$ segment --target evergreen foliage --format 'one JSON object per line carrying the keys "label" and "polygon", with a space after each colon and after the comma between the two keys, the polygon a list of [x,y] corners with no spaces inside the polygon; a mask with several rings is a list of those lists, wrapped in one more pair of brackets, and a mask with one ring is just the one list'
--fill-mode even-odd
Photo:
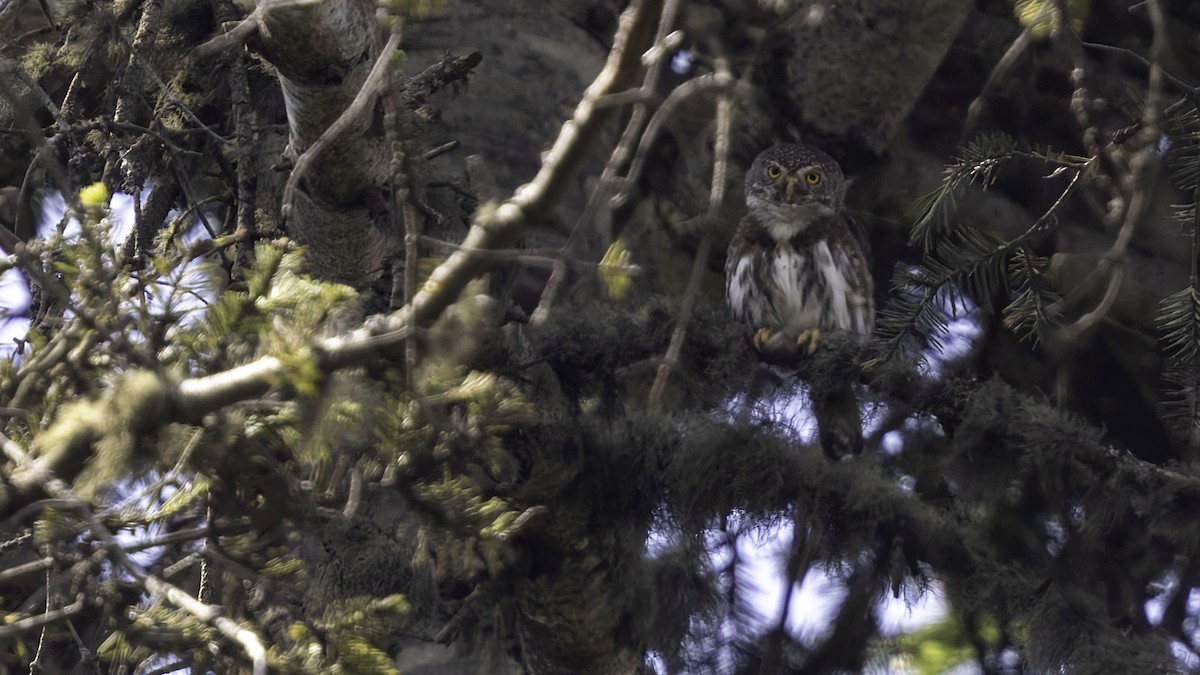
{"label": "evergreen foliage", "polygon": [[1183,232],[1190,237],[1191,266],[1188,286],[1166,296],[1161,302],[1159,324],[1169,364],[1165,376],[1170,384],[1164,404],[1164,413],[1181,429],[1190,431],[1200,427],[1200,292],[1200,208],[1200,125],[1200,111],[1194,98],[1184,98],[1168,110],[1169,132],[1173,147],[1167,160],[1173,181],[1182,193],[1191,198],[1176,206],[1175,216]]}
{"label": "evergreen foliage", "polygon": [[[439,109],[484,105],[461,90],[480,58],[446,56],[422,73],[400,73],[421,42],[384,54],[381,39],[474,19],[442,1],[291,3],[259,11],[228,2],[41,3],[39,29],[19,31],[0,7],[0,66],[37,97],[0,83],[16,134],[0,134],[45,202],[68,200],[63,219],[25,242],[4,228],[0,263],[34,291],[27,329],[0,368],[0,672],[41,672],[598,673],[1065,672],[1185,672],[1200,669],[1194,600],[1200,588],[1200,469],[1196,454],[1200,407],[1200,119],[1195,92],[1172,75],[1134,109],[1103,122],[1089,87],[1156,82],[1081,53],[1080,33],[1114,2],[1017,2],[1005,20],[1022,45],[1037,39],[1075,97],[1030,102],[1036,114],[962,144],[919,209],[904,246],[876,233],[876,258],[897,270],[869,344],[835,332],[786,372],[761,364],[719,299],[722,225],[737,212],[736,165],[756,150],[753,125],[787,117],[789,93],[764,85],[778,41],[820,37],[796,2],[682,4],[642,1],[514,10],[545,13],[601,38],[609,59],[547,151],[510,197],[474,161],[439,165],[449,128]],[[331,270],[332,251],[290,240],[298,222],[327,224],[333,249],[346,213],[365,213],[390,250],[376,276],[356,286]],[[811,437],[809,397],[851,380],[869,420],[864,454],[831,464]],[[336,16],[324,29],[375,51],[324,64],[314,92],[295,76],[286,35]],[[339,118],[351,101],[323,114],[352,130],[343,138],[303,139],[292,116],[350,80],[371,98],[366,120]],[[1133,209],[1170,189],[1147,178],[1169,144],[1163,169],[1174,185],[1181,236],[1150,246],[1158,213]],[[816,632],[795,630],[796,587],[821,577],[840,593]],[[937,596],[946,607],[933,625],[887,635],[880,606]],[[1027,222],[989,220],[978,206],[983,197],[1019,204]],[[1186,285],[1143,271],[1175,264],[1184,237],[1191,253]],[[1119,292],[1133,287],[1161,303],[1144,323]],[[389,157],[380,181],[359,154],[362,139]],[[1128,39],[1147,51],[1165,30],[1149,23]],[[1018,110],[1023,99],[987,81],[990,99]],[[849,137],[830,144],[852,162],[868,147]],[[862,197],[869,223],[902,215]],[[1073,260],[1096,258],[1084,279],[1069,276]],[[497,56],[527,79],[532,60]],[[730,134],[735,102],[751,132]],[[1081,154],[1052,151],[1041,128]],[[284,209],[284,168],[298,194]],[[116,220],[128,213],[135,222],[120,242]],[[919,110],[942,109],[935,85]],[[774,584],[786,590],[766,603],[754,599]],[[938,117],[955,134],[973,124]],[[504,54],[526,42],[504,33]],[[530,112],[525,125],[558,127]],[[611,152],[607,169],[587,163]]]}
{"label": "evergreen foliage", "polygon": [[[899,269],[892,283],[895,292],[892,301],[881,310],[876,333],[882,342],[881,354],[867,364],[871,366],[898,356],[919,360],[927,350],[940,351],[944,348],[941,337],[962,308],[980,307],[989,312],[1002,312],[1005,323],[1022,337],[1036,341],[1056,326],[1055,305],[1060,297],[1044,279],[1048,261],[1030,249],[1030,239],[1046,230],[1056,219],[1055,211],[1074,188],[1092,161],[1056,153],[1022,150],[1012,138],[1002,134],[985,134],[966,145],[945,171],[941,185],[922,201],[920,214],[911,230],[909,244],[920,245],[925,253],[917,270]],[[1076,172],[1059,201],[1018,236],[1008,240],[968,222],[952,222],[961,215],[954,208],[956,192],[976,184],[985,189],[992,184],[1002,163],[1018,157],[1030,158]]]}

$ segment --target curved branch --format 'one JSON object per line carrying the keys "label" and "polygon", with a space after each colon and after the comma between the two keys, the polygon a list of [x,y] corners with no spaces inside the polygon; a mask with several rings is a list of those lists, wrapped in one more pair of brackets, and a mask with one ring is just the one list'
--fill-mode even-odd
{"label": "curved branch", "polygon": [[[679,360],[688,325],[707,269],[708,256],[713,237],[713,224],[724,205],[727,182],[727,172],[734,113],[733,99],[727,88],[726,93],[720,97],[717,104],[713,167],[709,205],[705,217],[706,222],[705,231],[694,257],[693,266],[678,319],[666,353],[659,367],[650,392],[649,404],[650,410],[662,410],[662,400],[670,374]],[[717,82],[731,83],[734,79],[723,59],[718,62]]]}
{"label": "curved branch", "polygon": [[[639,46],[647,43],[662,6],[662,0],[636,0],[621,16],[619,28],[607,62],[578,105],[572,118],[565,122],[552,149],[545,156],[539,173],[502,205],[480,208],[461,247],[439,266],[409,304],[344,335],[314,340],[310,347],[315,366],[325,374],[374,360],[382,349],[402,345],[414,331],[430,326],[458,297],[465,285],[488,269],[495,258],[487,253],[510,246],[527,222],[547,216],[563,194],[568,183],[610,112],[595,105],[603,96],[627,88],[641,68]],[[288,368],[278,357],[269,356],[211,375],[178,381],[146,371],[131,373],[102,400],[76,403],[33,441],[38,457],[22,464],[0,486],[0,513],[45,496],[50,477],[72,480],[82,469],[96,441],[112,430],[115,403],[120,400],[125,424],[145,430],[176,421],[195,420],[228,404],[262,395],[287,378]]]}

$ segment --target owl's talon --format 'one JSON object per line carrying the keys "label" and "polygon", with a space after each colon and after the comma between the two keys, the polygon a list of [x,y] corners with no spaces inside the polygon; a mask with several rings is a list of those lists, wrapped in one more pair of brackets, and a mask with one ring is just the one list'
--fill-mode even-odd
{"label": "owl's talon", "polygon": [[820,329],[815,327],[804,330],[798,337],[796,341],[797,345],[805,348],[808,355],[812,355],[815,351],[819,342],[821,334]]}
{"label": "owl's talon", "polygon": [[761,351],[772,336],[772,331],[768,328],[761,328],[753,335],[752,342],[756,350]]}

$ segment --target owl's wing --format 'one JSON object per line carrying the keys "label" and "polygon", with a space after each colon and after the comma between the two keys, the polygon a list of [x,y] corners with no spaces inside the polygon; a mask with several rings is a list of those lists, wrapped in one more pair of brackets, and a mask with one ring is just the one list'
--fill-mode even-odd
{"label": "owl's wing", "polygon": [[873,269],[873,254],[868,236],[865,228],[854,218],[847,212],[843,209],[842,216],[847,228],[853,237],[858,244],[866,263],[867,270]]}
{"label": "owl's wing", "polygon": [[777,314],[772,298],[766,287],[768,280],[761,277],[769,267],[765,262],[764,238],[760,226],[751,214],[746,214],[736,229],[728,249],[725,267],[726,277],[726,299],[736,321],[763,326],[766,319]]}
{"label": "owl's wing", "polygon": [[725,265],[725,270],[727,277],[733,273],[736,268],[737,260],[745,253],[747,242],[745,232],[746,226],[745,217],[736,228],[727,250],[727,255]]}
{"label": "owl's wing", "polygon": [[842,276],[845,282],[843,290],[846,294],[845,305],[849,313],[850,323],[847,327],[863,335],[869,335],[873,332],[874,320],[874,285],[872,275],[872,256],[865,229],[844,210],[841,215],[840,230],[830,243],[839,247],[843,256],[840,260]]}
{"label": "owl's wing", "polygon": [[746,269],[739,271],[738,267],[743,258],[748,254],[748,240],[746,234],[748,215],[737,226],[729,245],[725,264],[726,286],[726,301],[736,321],[746,321],[746,301],[751,292],[746,286],[749,281]]}

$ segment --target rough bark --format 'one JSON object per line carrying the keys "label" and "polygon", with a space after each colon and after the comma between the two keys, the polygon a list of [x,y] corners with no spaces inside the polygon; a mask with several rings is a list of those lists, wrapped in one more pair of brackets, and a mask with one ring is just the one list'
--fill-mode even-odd
{"label": "rough bark", "polygon": [[[329,2],[301,3],[283,1],[260,4],[261,19],[255,47],[277,70],[288,117],[289,143],[284,155],[293,163],[317,142],[344,113],[363,87],[381,48],[373,4],[367,0],[334,0]],[[367,286],[382,273],[384,257],[395,251],[398,233],[389,233],[377,222],[371,206],[383,202],[382,190],[389,171],[390,153],[380,126],[380,110],[373,103],[333,136],[300,177],[292,204],[284,204],[287,230],[301,243],[310,247],[314,272],[319,276],[361,287]]]}
{"label": "rough bark", "polygon": [[784,35],[784,43],[770,56],[771,90],[783,105],[776,109],[796,112],[780,122],[786,129],[806,132],[821,140],[839,142],[852,141],[878,156],[886,151],[946,54],[972,9],[971,3],[954,0],[925,0],[915,3],[898,0],[857,0],[850,2],[803,2],[794,14],[777,29]]}

